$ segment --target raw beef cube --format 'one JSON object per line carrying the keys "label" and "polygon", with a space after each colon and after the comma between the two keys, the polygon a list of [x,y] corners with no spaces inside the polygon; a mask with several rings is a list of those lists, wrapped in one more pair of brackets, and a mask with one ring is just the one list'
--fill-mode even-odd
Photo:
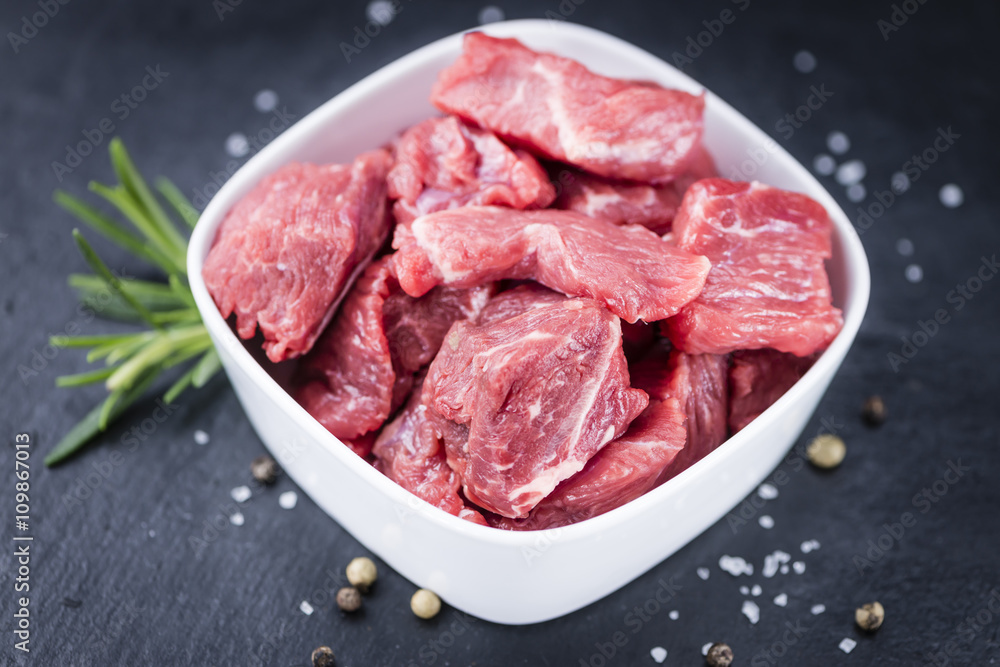
{"label": "raw beef cube", "polygon": [[446,463],[442,429],[456,428],[421,403],[421,392],[419,386],[400,414],[382,430],[375,443],[373,451],[376,457],[375,467],[393,481],[423,500],[449,513],[479,524],[486,525],[483,515],[463,502],[458,492],[460,485],[459,477]]}
{"label": "raw beef cube", "polygon": [[[349,293],[333,322],[323,334],[312,352],[305,357],[298,373],[299,385],[296,395],[298,402],[333,434],[344,441],[353,440],[381,426],[391,413],[404,402],[412,387],[414,375],[429,363],[440,347],[445,334],[454,321],[478,315],[493,293],[493,286],[465,289],[438,287],[418,300],[401,293],[391,270],[389,258],[385,257],[371,264]],[[364,451],[364,446],[357,446],[354,451]]]}
{"label": "raw beef cube", "polygon": [[300,385],[295,394],[296,400],[329,431],[342,440],[352,440],[381,426],[389,416],[395,379],[389,344],[383,326],[383,305],[392,290],[394,280],[386,257],[369,265],[345,299],[337,316],[318,341],[313,351],[305,357],[299,371]]}
{"label": "raw beef cube", "polygon": [[740,351],[733,353],[733,364],[729,371],[729,389],[730,393],[729,426],[734,433],[742,429],[777,400],[801,378],[812,365],[818,356],[801,357],[768,349]]}
{"label": "raw beef cube", "polygon": [[398,227],[392,245],[399,250],[393,258],[401,286],[408,294],[419,296],[438,284],[469,287],[504,278],[531,279],[570,296],[585,296],[601,301],[615,314],[629,322],[658,320],[671,316],[700,293],[710,265],[707,259],[677,248],[641,226],[618,226],[565,210],[519,211],[496,207],[467,207],[429,214],[414,221],[410,227]]}
{"label": "raw beef cube", "polygon": [[548,289],[536,283],[527,283],[501,293],[493,297],[482,311],[476,323],[482,325],[503,321],[537,308],[566,301],[567,297],[559,293]]}
{"label": "raw beef cube", "polygon": [[566,181],[566,185],[555,204],[558,209],[574,211],[618,225],[627,224],[641,225],[661,235],[669,231],[672,221],[681,202],[682,193],[678,192],[674,183],[659,186],[641,183],[615,181],[583,172],[574,172]]}
{"label": "raw beef cube", "polygon": [[465,430],[445,439],[448,464],[460,475],[467,499],[497,514],[513,518],[523,517],[563,480],[580,471],[591,457],[620,434],[647,405],[646,393],[629,387],[629,377],[621,345],[620,320],[591,299],[568,299],[534,308],[511,318],[479,326],[463,320],[453,325],[430,368],[424,390],[424,403]]}
{"label": "raw beef cube", "polygon": [[574,211],[617,224],[639,224],[661,235],[670,231],[671,225],[686,189],[696,181],[717,175],[713,160],[706,150],[699,144],[687,171],[671,183],[656,185],[610,179],[567,168],[559,172],[553,179],[561,185],[561,191],[554,205],[558,209]]}
{"label": "raw beef cube", "polygon": [[386,214],[385,179],[392,162],[388,152],[380,150],[362,154],[350,165],[289,164],[263,180],[233,208],[220,226],[212,248],[204,264],[203,275],[208,290],[225,319],[235,312],[237,333],[246,340],[253,337],[258,324],[265,340],[264,348],[271,361],[279,362],[308,352],[334,312],[356,271],[368,261],[388,234],[389,220]]}
{"label": "raw beef cube", "polygon": [[823,207],[809,197],[759,184],[708,178],[690,186],[673,225],[673,240],[682,249],[707,256],[713,263],[702,293],[664,326],[668,337],[684,352],[722,354],[738,349],[773,348],[805,357],[828,345],[842,327],[841,311],[832,306],[830,286],[823,261],[831,256],[831,221]]}
{"label": "raw beef cube", "polygon": [[649,405],[631,424],[625,434],[610,443],[590,459],[582,471],[563,482],[537,505],[525,519],[512,519],[490,515],[490,522],[494,527],[511,530],[542,530],[571,524],[605,513],[641,496],[660,484],[662,472],[685,446],[684,414],[675,399],[658,400],[651,397]]}
{"label": "raw beef cube", "polygon": [[465,35],[463,53],[452,66],[441,72],[432,92],[432,102],[445,112],[455,114],[545,157],[569,163],[601,176],[649,182],[669,182],[684,172],[702,135],[704,97],[663,88],[653,83],[621,80],[595,74],[578,62],[551,54],[534,52],[515,39],[499,39],[475,32]]}
{"label": "raw beef cube", "polygon": [[528,208],[545,208],[555,199],[555,190],[546,173],[534,157],[524,151],[510,149],[491,132],[466,125],[455,116],[429,119],[407,130],[398,141],[395,152],[396,162],[388,176],[388,196],[396,201],[393,210],[397,223],[406,224],[426,213],[469,205],[498,205],[521,209]]}
{"label": "raw beef cube", "polygon": [[413,387],[415,374],[427,367],[438,352],[446,334],[453,322],[463,319],[476,320],[496,290],[493,284],[466,289],[439,286],[420,298],[411,297],[398,289],[398,283],[394,283],[395,291],[385,301],[383,308],[383,324],[396,377],[392,403],[393,411],[403,403]]}
{"label": "raw beef cube", "polygon": [[727,421],[728,393],[727,372],[729,364],[728,356],[708,354],[690,355],[675,349],[669,353],[668,364],[669,372],[666,391],[678,400],[686,417],[687,443],[683,450],[663,473],[664,480],[674,477],[701,459],[720,445],[727,439]]}

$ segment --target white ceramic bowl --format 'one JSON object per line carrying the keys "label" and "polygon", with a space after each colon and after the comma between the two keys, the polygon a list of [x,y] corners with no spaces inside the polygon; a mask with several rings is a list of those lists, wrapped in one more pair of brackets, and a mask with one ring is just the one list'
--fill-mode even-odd
{"label": "white ceramic bowl", "polygon": [[[826,207],[835,224],[833,259],[828,264],[836,304],[844,310],[844,328],[829,348],[798,383],[754,422],[683,474],[627,505],[580,524],[541,532],[507,532],[470,524],[433,507],[391,482],[351,452],[296,403],[251,355],[220,315],[202,280],[202,265],[225,213],[263,177],[290,161],[348,162],[361,152],[380,145],[397,132],[436,113],[428,99],[436,74],[459,56],[462,36],[458,33],[420,49],[387,66],[333,98],[278,137],[237,172],[207,206],[192,236],[187,266],[197,304],[233,386],[255,430],[286,471],[314,501],[376,555],[412,582],[433,590],[454,607],[480,618],[507,624],[536,623],[566,614],[605,596],[665,559],[714,523],[753,490],[782,459],[801,432],[845,356],[860,326],[869,296],[869,270],[862,246],[845,214],[808,171],[754,125],[716,96],[707,94],[705,142],[724,176],[762,182],[808,194]],[[702,86],[653,55],[605,33],[565,22],[526,20],[493,24],[483,29],[491,35],[517,37],[529,46],[577,59],[598,73],[651,81],[697,93]]]}

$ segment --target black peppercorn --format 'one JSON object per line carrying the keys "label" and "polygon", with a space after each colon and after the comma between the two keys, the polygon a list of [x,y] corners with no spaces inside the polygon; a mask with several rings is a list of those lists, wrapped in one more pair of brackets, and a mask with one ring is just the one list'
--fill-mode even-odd
{"label": "black peppercorn", "polygon": [[333,652],[328,646],[321,646],[313,651],[311,657],[313,667],[334,667],[335,661]]}
{"label": "black peppercorn", "polygon": [[265,485],[269,485],[274,483],[280,471],[276,462],[271,456],[263,455],[253,460],[251,464],[251,471],[255,480]]}
{"label": "black peppercorn", "polygon": [[734,655],[732,650],[726,643],[715,643],[709,649],[706,655],[706,664],[712,667],[729,667],[733,661]]}

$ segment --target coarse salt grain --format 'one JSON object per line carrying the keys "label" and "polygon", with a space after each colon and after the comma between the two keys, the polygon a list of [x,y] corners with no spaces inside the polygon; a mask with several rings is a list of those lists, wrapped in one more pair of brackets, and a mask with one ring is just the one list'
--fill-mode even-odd
{"label": "coarse salt grain", "polygon": [[941,203],[948,208],[956,208],[960,206],[964,203],[964,194],[961,188],[955,184],[946,184],[939,190],[939,198]]}
{"label": "coarse salt grain", "polygon": [[369,3],[366,9],[366,15],[369,20],[377,23],[383,26],[388,25],[393,19],[396,13],[396,9],[393,2],[389,0],[375,0]]}
{"label": "coarse salt grain", "polygon": [[763,515],[757,520],[760,526],[765,529],[770,529],[774,527],[775,523],[773,518],[769,515]]}
{"label": "coarse salt grain", "polygon": [[779,493],[776,487],[769,483],[763,483],[758,487],[757,494],[763,499],[770,500],[778,497]]}
{"label": "coarse salt grain", "polygon": [[478,22],[482,25],[503,21],[505,17],[504,11],[500,8],[492,4],[481,9],[478,15]]}
{"label": "coarse salt grain", "polygon": [[773,599],[774,604],[781,607],[785,607],[788,601],[788,597],[786,593],[782,593],[778,595]]}
{"label": "coarse salt grain", "polygon": [[782,565],[780,568],[780,573],[783,574],[787,574],[789,571],[789,566],[787,565]]}
{"label": "coarse salt grain", "polygon": [[194,432],[193,437],[196,444],[203,446],[209,443],[210,438],[208,434],[204,431],[199,429]]}
{"label": "coarse salt grain", "polygon": [[801,561],[797,561],[792,564],[793,571],[797,574],[802,574],[805,572],[806,566],[804,562]]}
{"label": "coarse salt grain", "polygon": [[846,153],[850,148],[850,141],[845,133],[838,131],[834,131],[829,134],[827,138],[827,146],[832,153],[839,155]]}
{"label": "coarse salt grain", "polygon": [[248,486],[243,485],[233,488],[230,493],[230,494],[234,501],[238,503],[243,503],[250,499],[252,493]]}
{"label": "coarse salt grain", "polygon": [[679,617],[679,613],[677,610],[673,610],[669,612],[668,617],[672,620],[677,620]]}
{"label": "coarse salt grain", "polygon": [[696,571],[697,576],[703,580],[707,580],[710,575],[710,569],[703,567],[699,567]]}
{"label": "coarse salt grain", "polygon": [[270,112],[276,108],[278,101],[278,95],[273,90],[265,89],[258,92],[254,97],[254,106],[257,111],[262,112]]}
{"label": "coarse salt grain", "polygon": [[702,654],[703,656],[707,656],[709,650],[713,644],[713,642],[709,642],[705,644],[704,644],[702,648]]}
{"label": "coarse salt grain", "polygon": [[817,59],[809,50],[799,50],[793,57],[793,67],[798,71],[802,73],[810,73],[817,67]]}
{"label": "coarse salt grain", "polygon": [[907,266],[904,273],[906,279],[912,283],[920,283],[923,277],[923,271],[921,266],[916,264],[912,264]]}
{"label": "coarse salt grain", "polygon": [[753,575],[753,565],[749,563],[744,559],[740,557],[732,557],[724,554],[719,561],[719,567],[734,576],[739,576],[742,574]]}
{"label": "coarse salt grain", "polygon": [[803,542],[800,546],[801,553],[807,554],[820,548],[820,544],[816,539],[812,539]]}
{"label": "coarse salt grain", "polygon": [[313,613],[314,609],[311,604],[307,601],[303,600],[299,606],[300,611],[306,615],[310,615]]}
{"label": "coarse salt grain", "polygon": [[810,610],[813,615],[819,615],[825,612],[826,608],[824,604],[817,604],[812,606]]}
{"label": "coarse salt grain", "polygon": [[750,591],[749,587],[745,586],[741,586],[739,590],[742,595],[748,595]]}
{"label": "coarse salt grain", "polygon": [[280,507],[287,510],[293,509],[296,505],[297,501],[297,495],[295,491],[286,491],[279,496],[278,502]]}
{"label": "coarse salt grain", "polygon": [[861,160],[853,159],[842,164],[837,168],[836,175],[836,180],[840,185],[847,186],[862,181],[867,172],[865,164]]}
{"label": "coarse salt grain", "polygon": [[865,187],[862,183],[853,183],[846,190],[846,196],[851,202],[858,203],[864,200],[867,195],[867,191]]}
{"label": "coarse salt grain", "polygon": [[744,600],[741,611],[749,620],[753,624],[758,623],[760,615],[760,610],[757,604],[750,600]]}
{"label": "coarse salt grain", "polygon": [[244,157],[249,151],[249,143],[247,138],[243,133],[236,132],[229,135],[226,140],[225,145],[226,152],[233,157]]}
{"label": "coarse salt grain", "polygon": [[813,166],[815,171],[820,175],[827,176],[831,175],[836,171],[837,167],[836,161],[832,156],[825,154],[819,154],[814,159]]}
{"label": "coarse salt grain", "polygon": [[759,597],[762,593],[762,589],[760,585],[754,585],[751,590],[751,594],[755,597]]}
{"label": "coarse salt grain", "polygon": [[838,647],[846,654],[849,654],[857,645],[856,641],[850,638],[845,638],[839,643]]}
{"label": "coarse salt grain", "polygon": [[780,550],[776,550],[771,554],[765,556],[764,567],[763,565],[762,573],[765,578],[771,578],[777,573],[782,564],[790,562],[790,554]]}
{"label": "coarse salt grain", "polygon": [[667,650],[662,647],[658,646],[651,649],[650,654],[652,658],[656,663],[660,664],[664,662],[668,654]]}
{"label": "coarse salt grain", "polygon": [[242,513],[236,512],[230,516],[230,523],[235,526],[242,526],[244,523],[244,517]]}

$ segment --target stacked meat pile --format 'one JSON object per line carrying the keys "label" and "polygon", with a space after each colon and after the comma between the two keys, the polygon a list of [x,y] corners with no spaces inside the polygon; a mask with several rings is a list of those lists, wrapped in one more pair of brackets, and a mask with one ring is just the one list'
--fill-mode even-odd
{"label": "stacked meat pile", "polygon": [[530,50],[515,40],[470,33],[458,61],[441,73],[430,98],[444,114],[405,130],[388,149],[366,153],[349,165],[290,164],[260,183],[225,218],[205,265],[204,278],[224,317],[234,314],[236,331],[247,339],[259,328],[268,357],[277,362],[299,357],[295,398],[326,428],[402,487],[454,516],[505,529],[542,529],[576,522],[614,509],[680,473],[748,424],[799,379],[842,327],[841,312],[833,307],[824,262],[831,254],[831,222],[825,210],[808,197],[762,185],[721,180],[701,143],[704,98],[645,82],[605,78],[566,58]]}

